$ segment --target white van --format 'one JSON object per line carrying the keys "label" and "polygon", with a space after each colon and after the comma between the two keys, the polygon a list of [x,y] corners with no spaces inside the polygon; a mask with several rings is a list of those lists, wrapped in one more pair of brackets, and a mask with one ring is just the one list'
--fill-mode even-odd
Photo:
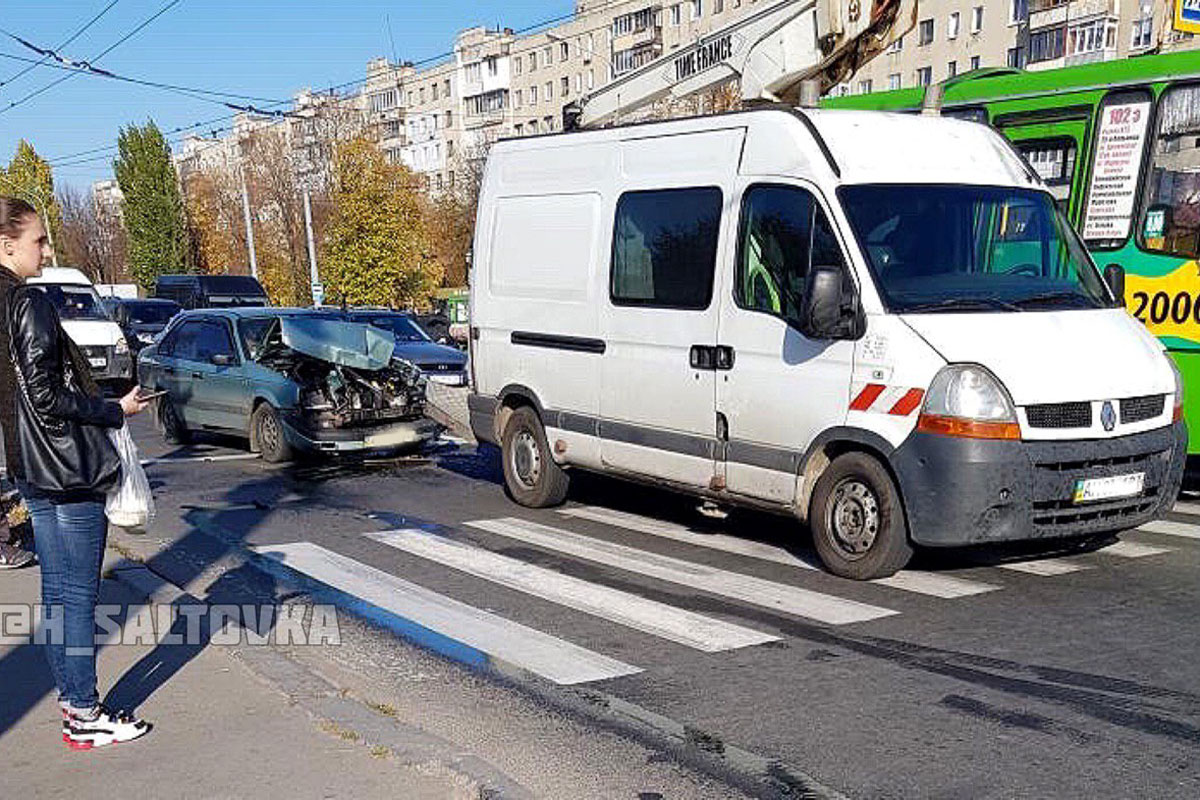
{"label": "white van", "polygon": [[122,386],[134,381],[134,365],[128,344],[118,324],[110,318],[91,281],[77,268],[44,268],[40,277],[27,280],[28,284],[38,286],[54,304],[62,321],[63,328],[88,359],[94,378],[103,385]]}
{"label": "white van", "polygon": [[914,545],[945,546],[1035,538],[1090,537],[1140,525],[1169,509],[1179,488],[1185,455],[1180,379],[1160,344],[1117,303],[1120,268],[1102,278],[1039,178],[996,132],[983,125],[948,119],[846,111],[806,112],[777,106],[728,115],[501,142],[491,152],[482,186],[471,280],[473,393],[469,407],[476,437],[502,446],[506,484],[516,502],[538,508],[563,501],[571,466],[647,481],[725,503],[783,511],[809,521],[816,548],[830,571],[860,580],[890,575],[907,563]]}

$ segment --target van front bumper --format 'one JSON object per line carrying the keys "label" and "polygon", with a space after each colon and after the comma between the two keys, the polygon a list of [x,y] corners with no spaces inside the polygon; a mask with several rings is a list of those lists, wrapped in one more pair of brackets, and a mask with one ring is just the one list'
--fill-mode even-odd
{"label": "van front bumper", "polygon": [[[1137,527],[1166,513],[1173,504],[1182,482],[1188,438],[1184,422],[1147,432],[1108,440],[1062,441],[990,441],[914,432],[891,456],[906,509],[912,541],[924,546],[954,546],[992,542],[1094,535]],[[1077,481],[1139,473],[1146,475],[1143,492],[1136,496],[1091,503],[1074,503]]]}
{"label": "van front bumper", "polygon": [[413,447],[436,437],[443,427],[432,419],[421,418],[369,428],[335,429],[315,431],[304,426],[292,419],[282,420],[285,435],[292,446],[305,451],[338,454],[384,452]]}

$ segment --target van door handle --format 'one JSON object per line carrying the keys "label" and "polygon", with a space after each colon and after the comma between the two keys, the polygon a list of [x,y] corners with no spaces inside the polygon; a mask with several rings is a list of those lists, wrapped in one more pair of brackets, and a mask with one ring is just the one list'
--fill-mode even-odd
{"label": "van door handle", "polygon": [[715,348],[715,369],[719,371],[727,371],[732,370],[735,362],[735,350],[730,346],[721,345]]}
{"label": "van door handle", "polygon": [[704,371],[711,371],[716,369],[716,347],[705,345],[694,345],[690,348],[689,359],[689,364],[694,369]]}

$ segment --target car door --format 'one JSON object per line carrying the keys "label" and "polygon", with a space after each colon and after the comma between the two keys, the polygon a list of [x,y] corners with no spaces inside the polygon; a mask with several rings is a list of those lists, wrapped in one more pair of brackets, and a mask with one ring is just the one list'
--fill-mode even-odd
{"label": "car door", "polygon": [[191,376],[197,360],[197,346],[203,323],[202,319],[189,319],[176,326],[164,339],[159,347],[155,359],[158,363],[156,381],[156,388],[166,390],[170,400],[180,418],[186,425],[197,427],[206,424],[203,407],[193,404],[196,383]]}
{"label": "car door", "polygon": [[807,338],[800,330],[800,312],[806,276],[813,265],[847,268],[843,250],[815,193],[804,185],[762,183],[750,185],[743,193],[732,285],[722,296],[718,338],[724,357],[715,388],[718,419],[726,439],[725,483],[729,492],[787,505],[795,501],[798,475],[807,449],[822,431],[843,424],[847,414],[855,343],[848,341],[817,341]]}
{"label": "car door", "polygon": [[708,487],[713,479],[717,448],[714,409],[716,374],[710,362],[716,343],[718,304],[713,301],[723,204],[722,189],[712,186],[625,192],[617,202],[610,276],[610,301],[601,313],[605,345],[601,374],[601,456],[605,466],[694,486]]}
{"label": "car door", "polygon": [[240,357],[234,343],[233,332],[228,320],[219,316],[202,320],[196,342],[196,357],[188,366],[187,376],[193,385],[192,405],[202,413],[206,426],[238,431],[248,429],[247,382]]}

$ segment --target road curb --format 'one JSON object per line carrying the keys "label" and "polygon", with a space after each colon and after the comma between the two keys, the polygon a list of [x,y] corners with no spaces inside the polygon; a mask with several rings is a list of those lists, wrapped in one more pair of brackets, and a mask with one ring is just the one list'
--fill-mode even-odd
{"label": "road curb", "polygon": [[237,550],[239,559],[283,582],[287,582],[320,601],[332,604],[381,627],[417,646],[468,667],[498,683],[526,693],[546,705],[662,751],[687,766],[722,781],[750,795],[765,800],[846,800],[846,796],[823,784],[790,764],[737,747],[715,734],[679,722],[602,691],[582,687],[560,686],[524,669],[502,661],[345,592],[327,586],[289,568],[275,560],[247,550],[239,538],[208,517],[208,513],[197,511],[193,524],[200,531]]}
{"label": "road curb", "polygon": [[[273,647],[221,646],[230,657],[242,663],[256,679],[283,695],[292,704],[302,709],[324,730],[375,751],[381,747],[406,767],[442,770],[467,783],[470,794],[480,800],[533,800],[534,794],[482,758],[462,751],[450,742],[394,719],[358,699],[348,696],[337,686]],[[108,568],[109,575],[154,604],[205,604],[198,599],[154,571],[141,560],[146,542],[142,537],[131,537],[113,528],[110,534],[110,549],[122,555],[122,560]],[[253,554],[239,553],[239,560],[257,566],[259,561]]]}

